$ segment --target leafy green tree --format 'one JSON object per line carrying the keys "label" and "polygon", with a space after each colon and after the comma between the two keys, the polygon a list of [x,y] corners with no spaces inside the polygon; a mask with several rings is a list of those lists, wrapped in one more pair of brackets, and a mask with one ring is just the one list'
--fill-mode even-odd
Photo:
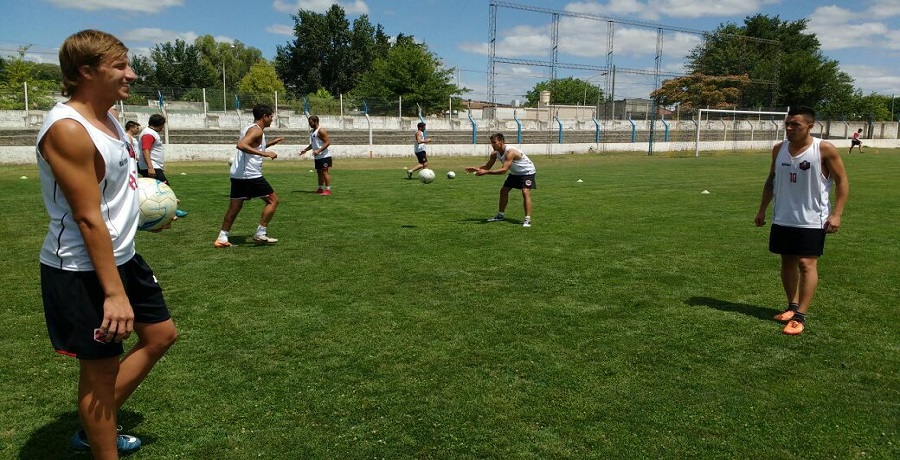
{"label": "leafy green tree", "polygon": [[154,64],[156,82],[160,90],[165,89],[164,97],[175,99],[181,99],[182,94],[189,89],[209,87],[214,83],[212,76],[204,66],[199,49],[195,46],[177,38],[174,43],[168,42],[161,44],[157,44],[151,52],[150,57]]}
{"label": "leafy green tree", "polygon": [[366,14],[354,20],[352,30],[341,6],[335,4],[324,14],[301,9],[297,15],[293,15],[295,39],[283,46],[278,46],[275,61],[276,70],[290,93],[299,98],[323,88],[333,95],[345,93],[355,87],[361,75],[369,69],[376,58],[385,56],[390,48],[389,40],[380,25],[372,26]]}
{"label": "leafy green tree", "polygon": [[845,101],[853,96],[852,78],[840,71],[837,62],[826,58],[820,51],[820,43],[814,34],[804,33],[808,24],[806,19],[791,22],[759,14],[745,19],[743,27],[732,23],[721,26],[706,36],[704,41],[687,56],[692,73],[719,77],[746,75],[752,81],[743,90],[738,103],[744,107],[777,107],[806,105],[821,109],[827,107],[835,101]]}
{"label": "leafy green tree", "polygon": [[572,77],[550,81],[543,81],[536,84],[531,90],[526,93],[526,106],[533,107],[537,107],[541,91],[550,91],[550,100],[551,104],[567,105],[582,105],[595,106],[602,98],[602,92],[598,87],[587,81]]}
{"label": "leafy green tree", "polygon": [[[404,114],[411,115],[418,114],[416,104],[420,105],[424,113],[437,114],[449,109],[450,97],[469,91],[452,84],[452,77],[456,69],[443,67],[442,62],[428,50],[427,45],[415,43],[411,36],[405,36],[401,34],[385,58],[375,59],[370,70],[363,74],[358,84],[352,93],[355,99],[369,101],[370,113],[379,113],[387,109],[379,107],[376,101],[396,101],[398,97],[402,97]],[[461,103],[458,99],[453,104]]]}
{"label": "leafy green tree", "polygon": [[0,83],[0,109],[15,110],[25,110],[25,87],[28,86],[28,109],[37,110],[35,109],[45,110],[51,108],[55,102],[51,94],[59,91],[60,83],[60,76],[58,72],[53,80],[41,80],[36,77],[40,74],[38,64],[24,59],[26,53],[30,46],[23,46],[18,49],[19,56],[8,58],[5,62]]}
{"label": "leafy green tree", "polygon": [[285,93],[285,87],[282,81],[278,77],[273,66],[264,60],[262,60],[251,67],[250,70],[241,80],[238,88],[242,99],[248,108],[258,104],[274,105],[275,101],[275,93],[277,92],[283,97]]}

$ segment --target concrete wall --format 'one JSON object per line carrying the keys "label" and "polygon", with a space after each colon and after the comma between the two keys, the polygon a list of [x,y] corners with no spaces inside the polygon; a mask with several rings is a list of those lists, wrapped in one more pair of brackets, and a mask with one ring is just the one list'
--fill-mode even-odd
{"label": "concrete wall", "polygon": [[[632,143],[526,144],[519,146],[526,154],[532,155],[616,152],[633,152],[644,155],[648,150],[648,143]],[[224,145],[200,144],[168,144],[166,148],[166,160],[171,162],[186,161],[226,161],[231,158],[235,150],[233,144]],[[360,145],[333,145],[330,149],[336,158],[378,158],[413,157],[412,148],[408,143],[403,145],[376,145],[371,147]],[[457,144],[449,145],[431,144],[428,149],[429,157],[464,156],[486,157],[490,152],[490,146],[485,144]],[[769,151],[774,144],[771,140],[757,141],[721,142],[699,142],[699,151],[746,150]],[[34,146],[22,146],[20,147],[0,147],[0,164],[32,164],[36,162]],[[270,149],[279,154],[279,161],[305,161],[312,162],[308,155],[301,158],[297,153],[307,145],[280,144]],[[694,151],[694,142],[656,142],[653,147],[654,152]],[[864,141],[864,149],[878,148],[900,149],[900,139],[876,139]],[[850,148],[850,140],[840,139],[830,141],[842,152]]]}

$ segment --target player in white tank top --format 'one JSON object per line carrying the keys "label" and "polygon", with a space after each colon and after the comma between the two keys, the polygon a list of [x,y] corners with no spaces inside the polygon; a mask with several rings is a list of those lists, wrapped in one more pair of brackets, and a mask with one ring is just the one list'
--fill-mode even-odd
{"label": "player in white tank top", "polygon": [[214,243],[214,248],[227,248],[232,246],[228,239],[231,228],[246,200],[259,197],[265,203],[253,241],[259,244],[275,244],[278,240],[269,236],[267,230],[269,222],[273,218],[279,202],[278,196],[262,175],[262,158],[276,159],[278,155],[265,149],[282,142],[284,138],[278,137],[267,143],[264,130],[270,126],[274,118],[273,110],[265,105],[258,105],[253,108],[254,122],[242,129],[240,139],[237,144],[230,172],[231,189],[229,206],[225,214],[219,234]]}
{"label": "player in white tank top", "polygon": [[320,126],[320,121],[318,116],[313,115],[308,118],[308,124],[311,131],[309,135],[310,142],[308,146],[301,151],[300,155],[312,150],[315,169],[317,174],[317,182],[318,186],[316,194],[327,196],[331,194],[331,184],[330,169],[333,165],[332,155],[330,151],[330,138],[327,131]]}
{"label": "player in white tank top", "polygon": [[[781,278],[789,307],[775,316],[776,320],[787,322],[782,332],[791,335],[801,334],[805,328],[806,315],[818,284],[817,261],[823,250],[825,234],[838,232],[841,226],[841,218],[849,193],[849,182],[840,156],[833,144],[813,137],[810,132],[815,124],[815,112],[809,107],[797,107],[790,110],[785,121],[787,139],[772,148],[769,175],[765,183],[759,208],[753,222],[758,226],[764,226],[769,202],[775,201],[773,208],[773,224],[770,231],[770,250],[781,255]],[[833,186],[835,193],[834,207],[829,205],[829,193]]]}
{"label": "player in white tank top", "polygon": [[[59,49],[60,65],[63,76],[63,96],[71,96],[67,102],[53,107],[39,133],[36,148],[42,192],[50,219],[49,233],[41,252],[41,290],[50,341],[59,353],[79,358],[78,408],[83,427],[69,441],[78,450],[90,449],[95,458],[113,458],[118,451],[129,452],[141,445],[136,437],[116,433],[117,415],[122,405],[174,342],[178,334],[152,271],[134,251],[134,237],[138,222],[138,206],[136,157],[120,124],[106,112],[115,102],[129,98],[131,83],[137,78],[130,66],[127,48],[115,36],[94,30],[85,30],[68,37]],[[122,344],[134,331],[139,339],[126,354]]]}
{"label": "player in white tank top", "polygon": [[[515,148],[507,145],[503,133],[496,133],[489,138],[493,149],[486,164],[480,167],[468,167],[464,169],[468,173],[474,173],[478,176],[489,174],[500,175],[510,173],[500,190],[499,211],[495,217],[488,219],[488,222],[496,222],[505,220],[505,210],[508,203],[508,196],[511,188],[516,188],[521,190],[523,198],[523,204],[525,215],[522,226],[527,227],[532,226],[531,217],[532,207],[531,190],[536,188],[535,176],[536,168],[532,161],[522,152]],[[490,170],[498,160],[502,166],[496,170]]]}
{"label": "player in white tank top", "polygon": [[94,126],[83,116],[69,105],[58,103],[47,115],[38,135],[36,153],[43,198],[50,219],[49,230],[42,246],[40,257],[41,263],[65,270],[78,271],[94,271],[85,241],[75,220],[73,210],[64,196],[51,168],[41,151],[40,146],[49,129],[60,120],[71,119],[83,126],[105,165],[105,175],[97,186],[101,195],[100,209],[112,242],[113,255],[116,266],[124,264],[135,255],[134,238],[139,218],[135,155],[123,129],[113,117],[109,116],[110,122],[115,126],[117,137],[112,137]]}

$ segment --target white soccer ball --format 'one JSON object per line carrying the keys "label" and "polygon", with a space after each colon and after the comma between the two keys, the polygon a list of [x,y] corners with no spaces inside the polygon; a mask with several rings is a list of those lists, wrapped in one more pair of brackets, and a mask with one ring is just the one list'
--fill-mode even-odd
{"label": "white soccer ball", "polygon": [[435,178],[435,174],[433,170],[425,168],[420,171],[419,176],[420,181],[426,184],[431,183]]}
{"label": "white soccer ball", "polygon": [[455,172],[451,171],[447,172],[447,177],[448,179],[452,179],[456,177]]}
{"label": "white soccer ball", "polygon": [[140,216],[138,230],[156,230],[170,223],[174,219],[178,201],[175,194],[169,186],[153,178],[141,177],[138,181],[139,204]]}

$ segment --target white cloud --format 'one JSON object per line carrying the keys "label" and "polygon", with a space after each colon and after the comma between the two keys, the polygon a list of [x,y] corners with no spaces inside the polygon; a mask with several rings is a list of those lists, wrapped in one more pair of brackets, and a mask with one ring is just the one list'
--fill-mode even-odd
{"label": "white cloud", "polygon": [[875,47],[884,46],[883,42],[888,40],[893,32],[885,23],[871,20],[873,18],[884,18],[879,14],[874,14],[870,11],[856,11],[831,5],[817,8],[809,17],[808,32],[814,33],[819,40],[823,51],[865,47]]}
{"label": "white cloud", "polygon": [[266,31],[278,35],[283,35],[293,37],[294,33],[294,28],[291,26],[280,24],[274,24],[266,28]]}
{"label": "white cloud", "polygon": [[854,80],[856,87],[862,89],[865,95],[871,92],[876,92],[880,94],[895,94],[900,96],[900,75],[888,68],[863,65],[850,65],[846,66],[842,66],[841,70],[847,72]]}
{"label": "white cloud", "polygon": [[346,14],[369,14],[369,9],[367,3],[363,0],[354,0],[342,2],[338,2],[331,0],[297,0],[293,1],[275,0],[272,5],[276,11],[292,14],[297,14],[299,10],[308,10],[323,13],[330,9],[332,4],[336,4],[343,8]]}
{"label": "white cloud", "polygon": [[184,0],[79,0],[75,1],[71,0],[44,0],[60,8],[69,8],[89,11],[108,10],[119,10],[137,12],[157,13],[166,8],[180,6],[184,4]]}
{"label": "white cloud", "polygon": [[[119,38],[125,42],[158,43],[173,42],[178,38],[190,44],[192,44],[199,35],[195,32],[179,32],[156,28],[140,28],[129,30],[120,34]],[[216,37],[216,41],[229,41],[231,40],[223,37]]]}
{"label": "white cloud", "polygon": [[658,20],[662,17],[685,18],[716,17],[732,17],[753,14],[761,10],[764,5],[781,3],[781,0],[719,0],[715,1],[703,0],[610,0],[606,2],[591,1],[571,2],[564,7],[567,11],[614,18],[620,17],[635,16],[643,20],[654,21]]}

